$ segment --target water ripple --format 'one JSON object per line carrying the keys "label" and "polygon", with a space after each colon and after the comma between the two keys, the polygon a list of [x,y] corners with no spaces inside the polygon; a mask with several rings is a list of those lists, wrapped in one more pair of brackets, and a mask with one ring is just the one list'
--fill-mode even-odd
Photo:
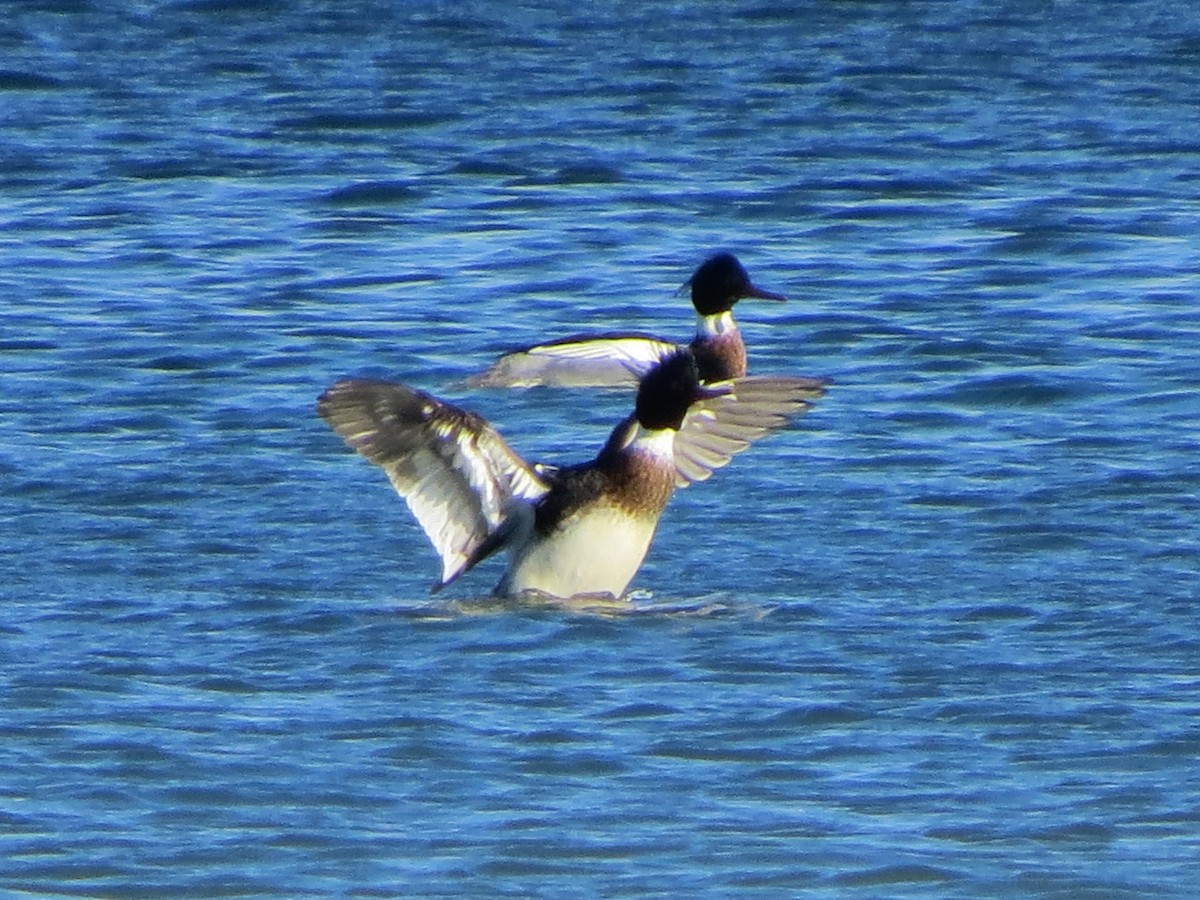
{"label": "water ripple", "polygon": [[[805,12],[754,0],[707,19],[672,4],[619,5],[608,10],[396,4],[361,16],[329,4],[182,2],[159,7],[15,3],[0,33],[3,332],[0,336],[4,691],[0,888],[19,894],[99,896],[585,894],[699,896],[1191,897],[1196,881],[1195,578],[1198,566],[1196,241],[1192,206],[1199,21],[1176,3],[1092,6],[820,4]],[[483,598],[498,573],[486,563],[448,597],[427,595],[437,564],[402,503],[313,416],[313,399],[331,379],[353,372],[408,381],[478,409],[533,458],[586,459],[629,407],[623,394],[467,393],[456,384],[499,351],[547,335],[630,328],[686,338],[693,323],[677,290],[699,259],[730,248],[788,304],[738,306],[754,370],[832,375],[836,385],[811,416],[671,503],[631,603],[520,604]]]}

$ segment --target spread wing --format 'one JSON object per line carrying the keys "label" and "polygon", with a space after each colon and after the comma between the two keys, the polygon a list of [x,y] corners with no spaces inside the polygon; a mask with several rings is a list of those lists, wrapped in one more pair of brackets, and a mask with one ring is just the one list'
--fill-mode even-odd
{"label": "spread wing", "polygon": [[549,488],[537,472],[520,458],[482,417],[440,401],[428,394],[385,381],[347,380],[334,384],[319,397],[317,411],[350,447],[383,469],[420,524],[442,560],[442,586],[446,585],[501,545],[516,505],[538,499]]}
{"label": "spread wing", "polygon": [[733,388],[729,393],[699,401],[693,404],[675,438],[676,484],[681,487],[708,479],[715,470],[728,464],[734,455],[746,449],[756,440],[780,429],[794,418],[811,408],[811,401],[823,395],[829,383],[827,379],[783,376],[750,376],[723,383]]}
{"label": "spread wing", "polygon": [[581,387],[593,386],[602,387],[636,386],[641,377],[665,356],[677,350],[677,345],[648,335],[629,333],[578,336],[535,346],[504,355],[488,369],[468,379],[467,384],[474,387],[531,387],[536,386]]}

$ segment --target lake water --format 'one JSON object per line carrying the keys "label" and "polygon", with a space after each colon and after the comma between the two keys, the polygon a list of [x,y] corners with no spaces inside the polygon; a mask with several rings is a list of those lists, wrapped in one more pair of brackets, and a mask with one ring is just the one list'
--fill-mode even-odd
{"label": "lake water", "polygon": [[[74,2],[11,2],[0,33],[0,887],[8,896],[177,897],[433,896],[1194,898],[1200,876],[1200,8],[1162,1],[596,3]],[[499,574],[492,564],[431,599],[438,561],[382,475],[349,452],[313,413],[316,394],[340,375],[407,381],[483,412],[530,459],[586,460],[632,402],[624,393],[466,391],[455,385],[507,347],[584,330],[638,329],[687,338],[694,317],[676,288],[716,248],[736,251],[757,281],[791,302],[739,306],[754,371],[832,376],[837,383],[812,414],[673,500],[627,610],[512,607],[483,599]]]}

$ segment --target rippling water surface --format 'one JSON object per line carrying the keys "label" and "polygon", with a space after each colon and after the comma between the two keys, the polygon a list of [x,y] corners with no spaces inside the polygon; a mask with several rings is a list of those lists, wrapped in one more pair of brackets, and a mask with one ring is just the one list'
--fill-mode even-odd
{"label": "rippling water surface", "polygon": [[[1151,898],[1194,896],[1200,880],[1200,525],[1200,230],[1200,12],[1167,1],[1031,3],[754,2],[554,4],[135,2],[12,3],[0,32],[0,601],[0,888],[15,896],[701,896]],[[789,293],[790,304],[738,307],[755,370],[830,375],[837,384],[812,415],[672,502],[628,608],[528,608],[486,601],[494,566],[430,599],[437,563],[402,502],[313,415],[314,396],[339,375],[364,374],[412,382],[483,411],[532,459],[586,459],[631,402],[624,394],[465,392],[454,385],[508,345],[590,329],[641,329],[687,337],[693,316],[675,289],[714,248],[737,251],[760,284]]]}

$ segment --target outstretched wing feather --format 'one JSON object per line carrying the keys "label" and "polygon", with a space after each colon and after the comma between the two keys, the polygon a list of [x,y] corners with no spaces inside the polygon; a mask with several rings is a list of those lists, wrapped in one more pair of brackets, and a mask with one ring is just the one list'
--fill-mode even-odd
{"label": "outstretched wing feather", "polygon": [[568,338],[509,353],[497,360],[489,369],[468,379],[468,385],[476,387],[523,387],[544,386],[567,387],[632,387],[662,358],[678,349],[676,345],[648,335],[623,333]]}
{"label": "outstretched wing feather", "polygon": [[503,522],[506,506],[514,499],[533,501],[548,489],[544,481],[507,444],[499,434],[479,416],[443,402],[423,392],[381,381],[345,380],[334,385],[321,395],[317,410],[350,447],[381,468],[414,515],[442,560],[442,584],[448,583],[480,559],[475,552]]}
{"label": "outstretched wing feather", "polygon": [[822,379],[782,376],[749,376],[727,383],[731,389],[729,393],[699,401],[692,406],[675,438],[676,483],[680,487],[708,479],[715,470],[728,464],[734,455],[745,450],[755,441],[782,428],[794,418],[808,410],[812,401],[824,394],[828,382]]}

